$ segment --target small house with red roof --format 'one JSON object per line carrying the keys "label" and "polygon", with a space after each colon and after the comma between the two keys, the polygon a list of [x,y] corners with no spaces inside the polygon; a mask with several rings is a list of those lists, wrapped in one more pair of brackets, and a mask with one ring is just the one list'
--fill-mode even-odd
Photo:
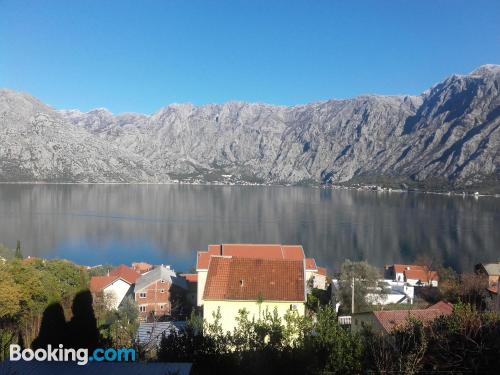
{"label": "small house with red roof", "polygon": [[127,294],[132,293],[133,286],[140,275],[140,274],[131,268],[125,265],[121,265],[111,270],[106,276],[93,276],[90,281],[90,289],[94,296],[100,293],[104,296],[108,308],[113,309],[117,309]]}
{"label": "small house with red roof", "polygon": [[216,314],[220,312],[221,318],[220,323],[224,331],[232,331],[237,325],[237,319],[240,310],[248,311],[248,318],[257,320],[267,312],[272,314],[275,310],[282,319],[289,311],[293,311],[302,316],[305,314],[306,286],[304,261],[299,259],[268,259],[228,256],[211,256],[203,296],[203,317],[210,323],[214,323]]}
{"label": "small house with red roof", "polygon": [[386,334],[390,333],[395,329],[403,327],[407,324],[410,319],[415,319],[421,321],[424,325],[428,324],[438,317],[440,316],[453,314],[453,306],[447,302],[441,301],[433,305],[432,305],[425,309],[397,310],[387,310],[358,313],[352,315],[351,320],[351,330],[354,332],[359,332],[365,327],[370,327],[375,332]]}
{"label": "small house with red roof", "polygon": [[438,285],[439,277],[436,271],[430,270],[427,266],[419,265],[394,264],[392,265],[387,265],[385,268],[385,272],[386,276],[394,281],[401,282],[405,282],[412,286],[430,286],[437,287]]}

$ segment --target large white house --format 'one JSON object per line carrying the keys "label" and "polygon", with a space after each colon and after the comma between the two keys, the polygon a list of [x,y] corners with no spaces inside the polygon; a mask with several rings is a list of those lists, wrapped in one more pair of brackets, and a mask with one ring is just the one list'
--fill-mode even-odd
{"label": "large white house", "polygon": [[237,318],[240,310],[247,310],[250,320],[257,320],[267,312],[272,313],[276,310],[282,319],[288,312],[295,312],[301,316],[305,314],[306,288],[304,262],[300,260],[266,259],[260,259],[240,258],[228,256],[212,256],[209,267],[203,297],[203,316],[209,324],[214,322],[219,311],[220,321],[223,331],[232,331],[237,325]]}
{"label": "large white house", "polygon": [[109,309],[117,309],[127,294],[131,294],[133,286],[140,274],[131,268],[125,265],[121,265],[111,270],[106,276],[95,276],[90,279],[90,290],[95,295],[99,293],[102,293]]}
{"label": "large white house", "polygon": [[304,248],[300,245],[262,244],[219,244],[215,245],[209,245],[207,251],[198,251],[197,256],[196,270],[197,272],[197,305],[202,307],[204,303],[203,299],[209,266],[213,257],[218,256],[228,256],[240,258],[251,259],[280,260],[299,260],[304,263],[305,273],[305,280],[310,282],[311,286],[315,288],[326,289],[327,285],[326,276],[327,272],[326,268],[318,267],[314,259],[305,257]]}

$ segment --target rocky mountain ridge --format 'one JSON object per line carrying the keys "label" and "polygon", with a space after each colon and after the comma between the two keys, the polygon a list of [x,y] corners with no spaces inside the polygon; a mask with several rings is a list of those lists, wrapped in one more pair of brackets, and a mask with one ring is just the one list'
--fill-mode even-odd
{"label": "rocky mountain ridge", "polygon": [[173,180],[194,181],[222,181],[229,177],[235,181],[280,184],[330,184],[375,183],[391,186],[422,187],[432,189],[483,189],[498,192],[500,183],[500,65],[485,65],[467,75],[453,75],[418,96],[362,96],[344,100],[333,100],[291,107],[237,102],[198,106],[187,104],[172,104],[151,115],[128,113],[115,115],[102,108],[84,113],[76,110],[55,111],[29,95],[7,90],[0,90],[0,181],[90,182],[168,182]]}

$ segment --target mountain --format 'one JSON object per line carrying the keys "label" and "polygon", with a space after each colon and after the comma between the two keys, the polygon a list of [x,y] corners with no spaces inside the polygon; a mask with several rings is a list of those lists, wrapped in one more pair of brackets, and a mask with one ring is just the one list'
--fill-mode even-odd
{"label": "mountain", "polygon": [[84,113],[76,110],[53,110],[29,95],[6,90],[0,91],[0,179],[10,181],[134,182],[143,181],[165,182],[175,179],[189,181],[226,180],[284,184],[353,183],[375,183],[390,186],[411,186],[432,189],[455,189],[500,191],[500,65],[484,65],[467,75],[453,75],[418,96],[362,96],[345,100],[334,100],[291,107],[235,102],[218,105],[171,104],[152,115],[129,113],[115,115],[103,108]]}

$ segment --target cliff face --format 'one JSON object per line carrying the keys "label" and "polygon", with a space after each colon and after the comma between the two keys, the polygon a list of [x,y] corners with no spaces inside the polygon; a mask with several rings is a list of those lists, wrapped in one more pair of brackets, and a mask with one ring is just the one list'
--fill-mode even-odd
{"label": "cliff face", "polygon": [[221,105],[194,106],[189,104],[171,105],[150,116],[130,113],[115,115],[102,108],[85,113],[77,111],[54,111],[28,95],[5,90],[0,91],[0,179],[12,181],[160,181],[194,178],[201,180],[220,179],[222,175],[230,175],[239,180],[275,183],[378,182],[390,184],[426,185],[430,187],[461,188],[484,186],[498,190],[500,170],[500,65],[485,65],[468,75],[450,77],[419,96],[367,96],[289,107],[233,102]]}

